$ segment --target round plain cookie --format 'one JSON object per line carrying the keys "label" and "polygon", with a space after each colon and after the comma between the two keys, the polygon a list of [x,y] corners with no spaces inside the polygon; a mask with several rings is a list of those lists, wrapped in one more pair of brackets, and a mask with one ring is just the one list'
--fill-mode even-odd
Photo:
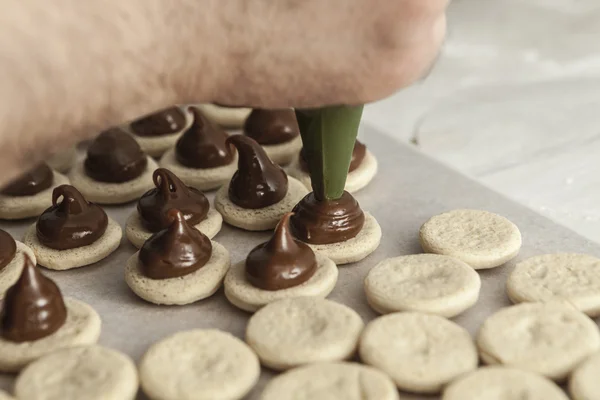
{"label": "round plain cookie", "polygon": [[573,372],[569,384],[569,390],[574,400],[591,400],[600,399],[600,353],[597,353],[590,357]]}
{"label": "round plain cookie", "polygon": [[246,341],[259,357],[261,364],[275,370],[284,370],[306,364],[331,361],[340,361],[348,359],[355,353],[364,324],[359,315],[352,309],[344,305],[325,299],[313,297],[297,297],[277,301],[269,304],[259,310],[250,318],[246,330]]}
{"label": "round plain cookie", "polygon": [[63,326],[49,336],[33,341],[19,343],[8,341],[0,337],[0,372],[17,372],[36,359],[60,349],[84,345],[90,345],[97,342],[101,332],[101,320],[95,309],[83,302],[70,298],[64,298],[67,309],[67,318]]}
{"label": "round plain cookie", "polygon": [[142,274],[139,268],[139,251],[128,259],[125,270],[125,280],[127,284],[136,295],[149,302],[161,305],[182,305],[191,303],[211,296],[219,289],[230,266],[230,258],[229,253],[220,243],[212,242],[212,254],[207,263],[201,268],[189,274],[179,277],[164,279],[152,279]]}
{"label": "round plain cookie", "polygon": [[69,171],[75,162],[76,160],[76,149],[73,145],[53,155],[47,160],[47,164],[53,169],[61,173],[65,173]]}
{"label": "round plain cookie", "polygon": [[537,373],[558,381],[564,380],[571,371],[588,356],[600,349],[600,330],[592,320],[566,302],[551,302],[547,303],[525,303],[505,308],[492,315],[483,324],[476,339],[481,358],[487,364],[501,364]]}
{"label": "round plain cookie", "polygon": [[82,346],[55,351],[29,364],[18,377],[15,384],[15,393],[18,398],[32,400],[134,400],[138,387],[137,368],[131,359],[123,354],[114,350],[98,346]]}
{"label": "round plain cookie", "polygon": [[144,355],[139,366],[141,385],[147,396],[152,400],[235,400],[243,398],[254,386],[259,379],[260,369],[258,358],[244,342],[226,332],[215,330],[193,330],[176,333],[152,345]]}
{"label": "round plain cookie", "polygon": [[187,185],[195,188],[201,191],[207,191],[215,189],[227,184],[233,175],[237,170],[237,162],[238,158],[237,153],[230,164],[218,167],[204,169],[187,167],[179,163],[176,158],[175,152],[175,148],[170,148],[162,157],[159,163],[161,167],[168,169],[178,177]]}
{"label": "round plain cookie", "polygon": [[16,220],[29,218],[38,216],[49,207],[52,205],[52,193],[55,188],[61,185],[70,183],[69,179],[65,176],[53,170],[54,180],[52,186],[32,196],[8,196],[0,194],[0,219],[9,220]]}
{"label": "round plain cookie", "polygon": [[497,267],[502,265],[516,256],[520,249],[522,241],[520,232],[517,226],[504,217],[486,211],[461,209],[447,212],[434,216],[422,225],[419,233],[421,245],[425,252],[453,256],[465,262],[476,269],[484,269]]}
{"label": "round plain cookie", "polygon": [[569,400],[563,391],[551,381],[535,373],[516,369],[494,366],[481,368],[462,377],[449,385],[444,391],[442,400],[465,400],[470,399],[503,400]]}
{"label": "round plain cookie", "polygon": [[449,318],[456,316],[475,304],[478,300],[481,284],[479,274],[467,264],[457,259],[447,256],[432,254],[418,254],[385,259],[370,270],[364,282],[365,291],[368,303],[373,309],[382,314],[400,311],[416,311],[434,314]]}
{"label": "round plain cookie", "polygon": [[329,295],[335,286],[338,276],[338,269],[334,262],[322,254],[315,253],[317,261],[317,269],[312,277],[300,285],[284,289],[273,291],[265,290],[255,287],[247,280],[245,272],[245,261],[242,261],[232,266],[225,278],[224,283],[225,295],[229,302],[241,309],[250,312],[254,312],[269,303],[286,298],[308,296],[324,298]]}
{"label": "round plain cookie", "polygon": [[261,400],[288,400],[311,399],[318,400],[322,399],[367,400],[399,400],[399,395],[390,378],[383,373],[371,367],[355,363],[343,362],[333,362],[331,363],[319,363],[296,368],[279,375],[269,381],[262,394]]}
{"label": "round plain cookie", "polygon": [[432,394],[440,392],[445,385],[463,374],[476,369],[478,364],[477,350],[469,333],[462,327],[444,318],[434,315],[412,312],[404,312],[385,315],[374,320],[365,327],[359,346],[359,353],[363,362],[381,370],[390,376],[398,388],[411,392]]}
{"label": "round plain cookie", "polygon": [[[378,169],[378,163],[376,158],[373,153],[367,150],[364,158],[358,168],[348,173],[345,185],[345,190],[350,193],[355,193],[367,186],[372,180],[376,174]],[[301,168],[298,153],[297,151],[290,165],[286,168],[286,172],[291,176],[301,181],[308,189],[312,191],[312,187],[310,175]]]}
{"label": "round plain cookie", "polygon": [[223,107],[213,104],[198,104],[197,106],[208,119],[225,128],[242,128],[252,109],[243,107]]}
{"label": "round plain cookie", "polygon": [[581,311],[591,316],[600,316],[600,259],[589,255],[562,253],[535,256],[518,263],[507,281],[507,292],[510,299],[515,303],[528,302],[545,302],[553,300],[565,300]]}
{"label": "round plain cookie", "polygon": [[298,136],[293,139],[284,143],[268,145],[261,145],[272,162],[281,165],[287,165],[291,163],[294,158],[297,158],[298,153],[302,148],[302,140],[300,136]]}
{"label": "round plain cookie", "polygon": [[71,249],[61,250],[53,249],[42,244],[37,237],[36,228],[36,224],[31,225],[24,235],[23,242],[30,247],[36,256],[37,263],[46,268],[54,270],[64,270],[82,267],[95,263],[107,257],[119,247],[122,236],[122,229],[118,223],[109,217],[107,227],[105,233],[92,244]]}
{"label": "round plain cookie", "polygon": [[15,241],[16,245],[16,251],[12,260],[2,269],[0,269],[0,300],[4,295],[4,294],[9,288],[15,284],[21,274],[24,264],[26,255],[31,259],[34,264],[36,264],[36,258],[34,252],[26,245],[18,241]]}
{"label": "round plain cookie", "polygon": [[360,232],[353,238],[341,242],[329,244],[313,244],[307,243],[314,251],[324,254],[338,265],[342,265],[357,262],[365,258],[376,250],[380,243],[382,235],[381,229],[375,218],[369,212],[364,212],[365,222]]}
{"label": "round plain cookie", "polygon": [[9,395],[5,392],[1,390],[0,391],[0,400],[14,400],[14,398]]}
{"label": "round plain cookie", "polygon": [[158,168],[157,164],[149,155],[147,158],[147,167],[141,175],[129,181],[121,183],[110,183],[97,181],[86,175],[83,160],[79,162],[74,166],[69,175],[72,185],[78,189],[87,200],[99,204],[124,204],[136,200],[140,197],[147,191],[155,187],[152,177],[154,170]]}
{"label": "round plain cookie", "polygon": [[[142,247],[145,241],[149,239],[153,234],[143,226],[138,212],[135,209],[127,220],[125,231],[128,240],[138,249]],[[211,239],[221,230],[223,220],[221,214],[212,207],[208,211],[206,218],[193,227]]]}
{"label": "round plain cookie", "polygon": [[290,212],[299,201],[308,194],[308,190],[299,181],[292,177],[288,177],[288,190],[284,198],[278,202],[269,206],[257,209],[245,209],[231,202],[228,195],[229,183],[223,186],[218,190],[214,201],[215,207],[221,214],[225,222],[233,226],[250,231],[261,231],[274,229],[284,214]]}

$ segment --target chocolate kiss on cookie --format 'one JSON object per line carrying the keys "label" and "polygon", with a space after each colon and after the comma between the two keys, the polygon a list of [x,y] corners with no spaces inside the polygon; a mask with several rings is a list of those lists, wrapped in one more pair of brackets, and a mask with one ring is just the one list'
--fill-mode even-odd
{"label": "chocolate kiss on cookie", "polygon": [[43,163],[36,166],[12,182],[1,191],[1,194],[8,196],[18,197],[27,196],[32,196],[52,186],[54,179],[53,172],[49,166],[45,163]]}
{"label": "chocolate kiss on cookie", "polygon": [[45,210],[33,226],[24,234],[24,241],[32,250],[36,256],[38,264],[51,269],[61,270],[79,267],[97,262],[110,254],[118,247],[122,234],[120,226],[108,217],[102,208],[95,204],[88,202],[75,187],[68,185],[62,185],[53,190],[52,206]]}
{"label": "chocolate kiss on cookie", "polygon": [[35,264],[35,256],[30,248],[22,243],[14,240],[12,236],[3,230],[0,230],[0,298],[2,298],[5,291],[15,283],[19,276],[20,276],[25,257],[30,257]]}
{"label": "chocolate kiss on cookie", "polygon": [[136,136],[147,137],[154,137],[174,134],[182,131],[187,126],[187,120],[186,116],[179,106],[174,106],[140,118],[130,123],[130,129]]}
{"label": "chocolate kiss on cookie", "polygon": [[63,299],[61,292],[53,281],[42,274],[31,259],[26,255],[20,276],[14,285],[6,292],[0,315],[0,371],[14,372],[19,370],[30,362],[44,355],[61,348],[96,343],[100,333],[100,319],[96,312],[84,303],[71,299]]}
{"label": "chocolate kiss on cookie", "polygon": [[17,249],[16,243],[12,236],[3,230],[0,230],[0,271],[6,267],[10,263],[14,257],[16,253]]}

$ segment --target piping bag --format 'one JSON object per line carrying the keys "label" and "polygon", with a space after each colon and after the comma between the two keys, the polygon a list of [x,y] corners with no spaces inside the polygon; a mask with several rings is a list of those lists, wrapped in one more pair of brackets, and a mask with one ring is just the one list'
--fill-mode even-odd
{"label": "piping bag", "polygon": [[316,109],[295,109],[314,194],[317,200],[322,201],[339,199],[343,193],[361,118],[363,109],[363,105],[357,106],[333,106]]}

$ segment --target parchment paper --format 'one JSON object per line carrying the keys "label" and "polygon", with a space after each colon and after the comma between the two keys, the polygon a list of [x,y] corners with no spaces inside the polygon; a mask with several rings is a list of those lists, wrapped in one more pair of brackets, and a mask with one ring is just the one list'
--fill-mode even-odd
{"label": "parchment paper", "polygon": [[[362,127],[360,136],[379,160],[380,171],[370,185],[356,195],[363,209],[372,213],[378,219],[383,231],[382,244],[376,252],[360,263],[340,267],[339,281],[329,298],[353,307],[367,323],[378,315],[367,304],[363,290],[363,280],[369,269],[384,258],[421,252],[418,240],[418,228],[431,216],[444,211],[459,208],[477,208],[499,213],[518,225],[523,235],[523,248],[516,260],[539,254],[557,252],[580,252],[600,256],[600,245],[594,244],[569,230],[445,167],[414,150],[368,127]],[[142,301],[130,291],[123,279],[123,271],[126,260],[136,250],[124,237],[120,248],[111,256],[95,265],[69,271],[43,271],[58,283],[64,294],[88,302],[100,313],[103,323],[100,344],[117,349],[128,354],[137,362],[148,347],[158,340],[178,331],[196,328],[216,328],[230,332],[242,338],[250,314],[239,310],[227,302],[221,290],[209,299],[186,306],[156,306]],[[498,309],[510,304],[505,292],[505,279],[514,266],[513,260],[503,267],[481,272],[482,284],[480,299],[476,306],[454,319],[474,336],[484,319]],[[250,233],[226,226],[215,238],[229,250],[234,263],[244,258],[252,247],[269,238],[267,233]],[[124,206],[105,208],[108,214],[123,225],[135,207],[134,203]],[[0,222],[0,228],[7,230],[16,238],[20,238],[26,228],[35,220],[17,223]],[[260,381],[247,400],[258,399],[262,388],[273,374],[264,369]],[[14,376],[0,375],[0,388],[11,392]],[[402,394],[402,398],[414,400],[426,399],[433,400],[438,397],[424,397]],[[146,399],[140,392],[139,399]]]}

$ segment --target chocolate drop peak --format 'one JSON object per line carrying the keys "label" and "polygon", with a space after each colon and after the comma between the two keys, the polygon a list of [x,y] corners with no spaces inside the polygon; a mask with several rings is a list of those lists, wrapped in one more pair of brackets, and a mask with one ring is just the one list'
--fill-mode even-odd
{"label": "chocolate drop peak", "polygon": [[142,137],[154,137],[174,134],[180,132],[185,128],[187,121],[184,113],[178,106],[174,106],[143,117],[132,122],[130,126],[131,131],[136,135]]}
{"label": "chocolate drop peak", "polygon": [[51,187],[54,181],[54,175],[52,170],[45,162],[36,166],[32,169],[28,171],[12,182],[0,192],[4,195],[17,197],[28,196],[32,196],[42,191]]}
{"label": "chocolate drop peak", "polygon": [[12,261],[16,253],[16,242],[10,234],[5,231],[0,229],[0,271],[7,265]]}
{"label": "chocolate drop peak", "polygon": [[292,140],[300,134],[297,120],[293,109],[274,109],[270,110],[264,109],[254,109],[246,120],[244,126],[244,133],[262,145],[272,145],[284,143]]}

